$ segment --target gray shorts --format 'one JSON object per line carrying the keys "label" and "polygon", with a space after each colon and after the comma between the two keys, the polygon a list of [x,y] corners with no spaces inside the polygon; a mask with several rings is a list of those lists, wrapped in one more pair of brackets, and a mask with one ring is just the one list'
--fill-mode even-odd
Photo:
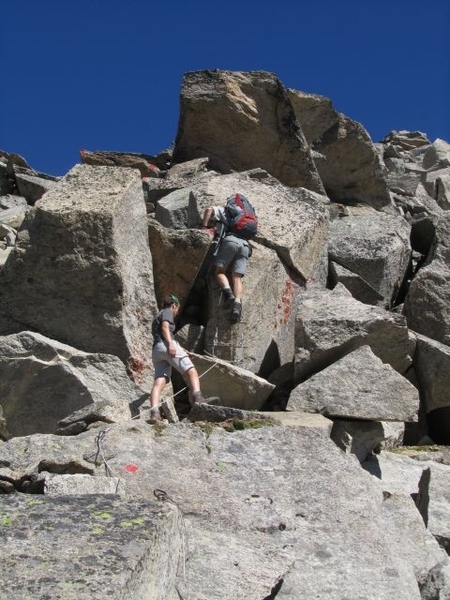
{"label": "gray shorts", "polygon": [[176,342],[175,343],[177,348],[175,357],[170,356],[168,353],[167,348],[164,342],[159,342],[153,347],[152,358],[155,370],[154,375],[155,379],[160,377],[164,377],[168,380],[170,379],[172,371],[172,367],[182,374],[183,374],[190,370],[194,365],[185,350]]}
{"label": "gray shorts", "polygon": [[214,262],[214,266],[222,268],[225,271],[230,271],[238,274],[242,276],[246,273],[248,260],[250,252],[249,244],[246,240],[230,235],[222,238],[217,256]]}

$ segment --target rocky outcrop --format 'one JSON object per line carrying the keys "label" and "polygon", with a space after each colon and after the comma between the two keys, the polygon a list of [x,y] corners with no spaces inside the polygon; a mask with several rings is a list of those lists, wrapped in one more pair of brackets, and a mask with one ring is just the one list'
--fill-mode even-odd
{"label": "rocky outcrop", "polygon": [[134,169],[138,169],[142,177],[149,178],[156,178],[160,176],[161,167],[167,169],[170,159],[170,154],[162,158],[144,154],[136,153],[113,152],[107,151],[96,151],[92,152],[84,149],[80,151],[81,163],[93,166],[103,166],[124,167]]}
{"label": "rocky outcrop", "polygon": [[202,390],[205,397],[219,396],[219,404],[231,408],[235,407],[246,410],[259,410],[275,387],[264,379],[255,375],[250,371],[234,366],[223,360],[195,354],[191,354],[191,358],[198,371],[202,381]]}
{"label": "rocky outcrop", "polygon": [[180,117],[173,155],[174,164],[201,157],[209,157],[210,167],[225,174],[231,170],[242,171],[258,167],[266,170],[286,185],[293,187],[303,187],[322,194],[324,190],[311,156],[308,144],[300,128],[286,89],[274,74],[260,71],[252,72],[214,71],[189,72],[184,75],[181,96]]}
{"label": "rocky outcrop", "polygon": [[39,201],[38,205],[29,213],[16,245],[2,273],[1,292],[4,311],[23,328],[29,328],[88,352],[101,352],[113,354],[130,364],[139,381],[149,380],[150,368],[151,337],[150,322],[156,307],[153,290],[152,269],[141,182],[137,172],[126,169],[80,165],[76,167]]}
{"label": "rocky outcrop", "polygon": [[[0,337],[0,393],[4,414],[10,433],[15,436],[29,435],[35,433],[54,433],[58,428],[58,422],[81,408],[91,405],[102,406],[102,411],[95,420],[99,422],[117,422],[129,420],[131,414],[129,405],[143,394],[142,390],[130,380],[120,359],[112,355],[100,355],[85,353],[36,333],[22,332],[18,334]],[[92,417],[85,420],[84,429],[93,421]],[[79,428],[77,432],[84,430]]]}
{"label": "rocky outcrop", "polygon": [[[154,219],[150,217],[148,221],[149,242],[152,258],[155,295],[159,305],[165,296],[175,293],[186,310],[188,310],[187,302],[200,270],[203,261],[211,242],[210,237],[198,230],[174,230],[162,226]],[[194,305],[191,311],[197,310]]]}
{"label": "rocky outcrop", "polygon": [[[315,416],[316,422],[303,425],[300,416],[288,425],[274,424],[241,431],[228,432],[219,426],[212,426],[203,433],[201,425],[172,425],[159,430],[144,424],[112,426],[104,437],[101,447],[111,472],[120,474],[126,495],[132,495],[137,503],[154,495],[168,500],[161,506],[173,510],[176,505],[183,516],[178,528],[178,540],[183,534],[185,555],[177,555],[173,522],[166,522],[166,533],[153,543],[155,553],[167,552],[167,541],[172,539],[172,551],[181,559],[175,585],[182,596],[188,590],[195,598],[211,598],[211,589],[217,590],[216,597],[231,598],[267,597],[276,589],[286,597],[324,596],[339,599],[346,597],[421,599],[417,581],[423,581],[430,570],[445,560],[445,554],[427,531],[411,499],[406,495],[395,501],[386,501],[376,480],[371,480],[356,462],[349,460],[328,438],[328,431],[322,424],[323,417]],[[9,464],[11,470],[29,477],[45,457],[47,467],[84,461],[97,452],[96,433],[92,431],[73,438],[42,437],[16,438],[0,447],[0,460]],[[106,538],[93,530],[107,531],[108,523],[113,528],[108,535],[113,536],[117,523],[139,521],[126,527],[138,536],[141,515],[134,503],[126,500],[120,511],[109,508],[107,498],[85,516],[86,530],[82,537],[87,548],[91,539]],[[48,499],[44,497],[35,518],[44,525],[42,512],[54,496]],[[139,582],[139,573],[130,566],[129,585]],[[97,466],[91,463],[94,477],[105,472],[100,458]],[[403,553],[396,550],[398,538],[409,541]],[[150,582],[154,576],[146,565],[140,572]],[[80,535],[66,527],[65,539],[70,547],[72,535]],[[11,524],[9,534],[20,535],[20,524]],[[187,459],[180,470],[180,448]],[[91,500],[79,496],[80,509]],[[315,577],[319,563],[322,577]],[[407,517],[399,514],[402,505]],[[146,526],[147,536],[154,528]],[[166,596],[171,597],[169,581]],[[8,582],[13,577],[8,569]],[[165,522],[162,512],[160,526]]]}
{"label": "rocky outcrop", "polygon": [[450,547],[450,530],[449,525],[450,507],[448,490],[450,471],[449,467],[450,461],[448,450],[443,452],[398,451],[395,455],[384,451],[375,457],[370,457],[362,466],[374,476],[380,479],[382,488],[386,493],[398,493],[410,495],[415,501],[429,530],[436,538],[442,547],[448,551]]}
{"label": "rocky outcrop", "polygon": [[382,362],[372,351],[369,346],[362,346],[313,376],[295,388],[291,394],[288,407],[296,410],[319,413],[334,418],[370,420],[375,421],[387,421],[391,420],[407,422],[416,420],[419,407],[419,394],[416,388],[390,366]]}
{"label": "rocky outcrop", "polygon": [[314,161],[327,194],[333,201],[347,203],[362,202],[378,209],[392,210],[392,201],[387,187],[382,163],[369,135],[362,125],[335,111],[330,101],[320,96],[290,90],[289,94],[300,126],[307,130],[307,139],[314,152]]}
{"label": "rocky outcrop", "polygon": [[404,311],[409,327],[415,331],[450,346],[450,246],[449,242],[450,226],[450,213],[444,213],[437,223],[435,240],[425,263],[411,283],[405,302]]}
{"label": "rocky outcrop", "polygon": [[295,378],[299,382],[343,357],[349,352],[363,345],[368,345],[376,356],[400,373],[405,373],[412,363],[412,356],[414,352],[414,341],[409,337],[405,319],[400,315],[373,306],[369,306],[359,302],[336,288],[332,291],[314,291],[304,294],[296,315],[295,354]]}
{"label": "rocky outcrop", "polygon": [[[175,580],[178,562],[182,553],[182,530],[180,524],[181,515],[175,507],[152,500],[141,499],[124,503],[119,498],[92,495],[80,496],[53,496],[31,501],[29,496],[16,495],[1,502],[3,528],[15,535],[6,535],[2,543],[2,584],[4,592],[9,598],[42,598],[43,591],[49,597],[71,600],[90,600],[108,597],[169,599],[176,597]],[[107,546],[114,550],[110,552],[103,551]],[[66,532],[64,541],[61,532]],[[29,518],[23,519],[25,512]]]}
{"label": "rocky outcrop", "polygon": [[[335,111],[330,99],[284,88],[275,75],[264,72],[203,71],[185,74],[176,147],[154,156],[119,152],[82,152],[81,162],[61,180],[34,171],[20,155],[0,152],[0,487],[2,498],[2,587],[19,599],[22,589],[48,596],[85,597],[236,599],[291,598],[436,600],[450,595],[448,453],[433,444],[450,444],[448,305],[448,144],[419,132],[395,131],[374,145],[362,125]],[[246,194],[255,207],[260,222],[244,282],[243,319],[232,323],[211,268],[217,241],[199,227],[205,206],[223,203],[235,190]],[[151,378],[151,321],[164,296],[175,292],[181,300],[176,336],[191,355],[209,404],[190,405],[185,380],[174,371],[161,403],[162,422],[148,424]],[[75,548],[77,559],[64,553],[54,565],[55,548]],[[142,521],[139,510],[151,516]]]}
{"label": "rocky outcrop", "polygon": [[[376,211],[364,210],[354,211],[350,208],[347,215],[331,220],[328,251],[330,259],[338,265],[345,268],[358,276],[358,280],[363,283],[364,287],[350,284],[350,290],[357,299],[364,302],[368,295],[368,290],[374,290],[381,298],[379,302],[367,302],[379,304],[389,309],[395,302],[406,278],[411,261],[410,226],[401,216],[384,214]],[[340,280],[338,268],[336,280]]]}

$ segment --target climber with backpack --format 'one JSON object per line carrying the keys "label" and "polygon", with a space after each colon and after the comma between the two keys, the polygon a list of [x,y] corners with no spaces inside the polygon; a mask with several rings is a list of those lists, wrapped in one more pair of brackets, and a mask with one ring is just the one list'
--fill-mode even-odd
{"label": "climber with backpack", "polygon": [[257,219],[255,211],[249,200],[242,193],[235,193],[227,199],[225,206],[209,206],[205,209],[202,220],[201,227],[210,231],[212,226],[218,237],[217,249],[213,263],[216,278],[224,298],[225,306],[232,307],[231,317],[233,322],[240,322],[242,313],[243,279],[246,272],[248,260],[251,255],[251,249],[249,242],[257,233]]}

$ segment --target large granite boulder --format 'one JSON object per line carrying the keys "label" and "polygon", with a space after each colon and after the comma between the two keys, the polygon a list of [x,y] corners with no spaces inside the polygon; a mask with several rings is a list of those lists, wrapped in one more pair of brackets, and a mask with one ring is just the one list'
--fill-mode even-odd
{"label": "large granite boulder", "polygon": [[[188,299],[186,319],[195,316],[194,323],[205,325],[204,350],[213,356],[230,361],[238,366],[266,376],[275,368],[292,360],[294,349],[294,321],[299,289],[306,279],[313,281],[322,278],[322,266],[328,232],[327,198],[301,188],[291,190],[263,172],[248,172],[213,177],[176,192],[177,200],[170,210],[171,201],[165,202],[166,222],[174,225],[176,217],[170,215],[177,212],[177,230],[164,228],[153,221],[149,221],[151,250],[154,262],[155,286],[157,297],[161,299],[161,292],[179,292],[183,302],[191,287],[190,295],[197,295],[197,300]],[[256,210],[259,222],[259,233],[251,242],[252,252],[247,273],[244,279],[243,320],[237,325],[231,324],[230,311],[225,311],[212,266],[213,259],[211,252],[214,248],[208,236],[198,230],[183,231],[182,227],[198,227],[205,208],[210,204],[224,205],[226,198],[234,191],[240,191],[250,199]],[[202,303],[201,295],[208,299],[200,312],[193,307]],[[206,244],[211,246],[206,254]],[[261,314],[268,317],[261,320]]]}
{"label": "large granite boulder", "polygon": [[428,256],[425,264],[413,279],[404,303],[404,311],[409,327],[415,331],[450,346],[450,218],[450,213],[446,212],[442,215],[437,223],[434,244]]}
{"label": "large granite boulder", "polygon": [[149,499],[130,500],[126,503],[111,495],[57,496],[42,497],[18,495],[3,497],[1,501],[2,526],[0,535],[2,543],[2,596],[17,600],[24,600],[32,598],[63,598],[67,600],[102,600],[108,597],[125,599],[174,600],[179,597],[176,591],[176,576],[179,562],[183,559],[183,532],[181,524],[182,516],[176,507]]}
{"label": "large granite boulder", "polygon": [[344,452],[355,455],[358,460],[362,463],[372,456],[377,453],[383,448],[396,448],[403,445],[405,426],[404,422],[386,421],[387,422],[361,420],[335,419],[330,436],[330,437]]}
{"label": "large granite boulder", "polygon": [[384,167],[368,133],[362,125],[335,111],[331,103],[322,97],[289,90],[291,99],[297,119],[302,128],[304,123],[308,133],[307,138],[314,152],[314,161],[328,196],[334,201],[347,202],[357,201],[366,203],[377,209],[392,210],[392,202],[386,182]]}
{"label": "large granite boulder", "polygon": [[[353,214],[350,208],[350,215],[334,219],[330,223],[330,231],[328,251],[330,259],[336,263],[356,274],[382,297],[380,304],[386,308],[390,307],[395,300],[408,272],[411,260],[410,226],[403,217],[381,213],[373,210],[361,209]],[[358,288],[354,287],[356,299],[363,301],[367,296],[367,292],[364,288],[357,296]]]}
{"label": "large granite boulder", "polygon": [[9,433],[16,436],[29,435],[35,433],[54,433],[58,427],[58,422],[79,409],[89,406],[102,406],[102,415],[97,419],[106,422],[116,422],[129,420],[131,415],[129,405],[143,394],[143,390],[130,380],[120,359],[112,355],[86,353],[33,332],[22,332],[17,334],[0,337],[0,400]]}
{"label": "large granite boulder", "polygon": [[380,480],[383,491],[390,493],[401,493],[413,497],[428,529],[448,553],[450,546],[450,467],[448,453],[436,451],[429,452],[419,449],[413,451],[406,449],[397,453],[383,451],[376,456],[373,456],[362,465],[367,471]]}
{"label": "large granite boulder", "polygon": [[300,128],[286,89],[274,74],[262,71],[238,72],[214,70],[189,72],[184,75],[181,96],[180,117],[173,155],[173,163],[181,163],[195,158],[208,157],[211,168],[223,173],[246,170],[259,167],[266,170],[286,185],[294,187],[303,187],[320,193],[324,191],[307,143]]}
{"label": "large granite boulder", "polygon": [[242,319],[235,325],[231,320],[231,310],[225,306],[219,287],[213,274],[209,275],[207,319],[205,330],[204,345],[205,351],[211,355],[231,362],[236,365],[267,377],[274,369],[287,362],[291,363],[294,352],[295,317],[299,294],[302,285],[294,281],[273,250],[255,243],[244,281],[244,293]]}
{"label": "large granite boulder", "polygon": [[449,193],[450,185],[450,167],[447,166],[443,168],[434,170],[427,172],[425,179],[424,177],[423,185],[428,194],[433,198],[434,198],[438,206],[443,210],[450,210],[450,197]]}
{"label": "large granite boulder", "polygon": [[57,178],[34,172],[33,170],[25,169],[21,167],[15,167],[14,172],[16,185],[20,195],[26,198],[28,204],[33,205],[49,190],[55,186],[58,180]]}
{"label": "large granite boulder", "polygon": [[264,379],[243,368],[238,367],[218,358],[213,358],[191,353],[189,354],[199,374],[202,392],[205,397],[215,396],[220,398],[218,405],[246,410],[259,410],[275,386]]}
{"label": "large granite boulder", "polygon": [[184,306],[195,283],[197,277],[200,273],[200,269],[211,244],[210,237],[198,230],[176,230],[163,227],[154,218],[148,217],[149,240],[152,257],[155,295],[160,306],[164,297],[173,293],[177,295],[180,300],[182,306]]}
{"label": "large granite boulder", "polygon": [[4,195],[0,195],[0,223],[10,226],[16,229],[20,227],[24,219],[26,213],[30,208],[26,199],[22,196],[11,194]]}
{"label": "large granite boulder", "polygon": [[443,139],[437,138],[427,149],[423,157],[423,165],[425,169],[432,169],[434,170],[444,168],[450,166],[450,144]]}
{"label": "large granite boulder", "polygon": [[329,260],[329,277],[330,287],[332,288],[341,283],[351,294],[354,298],[366,304],[384,306],[385,302],[383,296],[362,277],[356,273],[344,267],[333,260]]}
{"label": "large granite boulder", "polygon": [[290,88],[288,92],[296,115],[307,142],[313,147],[315,142],[320,140],[325,133],[339,121],[339,114],[334,108],[331,100],[323,96],[308,93]]}
{"label": "large granite boulder", "polygon": [[[104,435],[101,447],[111,473],[121,475],[125,493],[134,499],[130,507],[141,498],[158,497],[178,506],[183,515],[184,558],[176,583],[179,594],[192,596],[200,600],[266,598],[276,593],[287,598],[325,597],[330,600],[363,597],[368,600],[420,600],[419,583],[443,558],[443,554],[427,540],[428,556],[420,559],[412,547],[421,548],[427,535],[419,517],[407,535],[409,552],[400,553],[393,536],[403,536],[412,516],[397,518],[395,528],[386,524],[399,515],[398,507],[384,502],[381,488],[360,467],[358,462],[342,452],[330,441],[322,423],[303,425],[300,414],[296,423],[291,417],[288,425],[270,424],[229,433],[219,426],[185,423],[158,428],[139,423],[132,425],[112,425]],[[55,438],[51,436],[15,439],[0,445],[0,461],[9,464],[11,471],[31,475],[31,469],[53,469],[83,461],[96,455],[98,434],[90,431],[73,438]],[[60,545],[70,547],[73,534],[68,519],[63,527],[56,526]],[[85,521],[104,531],[108,520],[93,509]],[[9,544],[20,536],[29,517],[8,528]],[[139,579],[151,586],[155,574],[143,563]],[[91,463],[94,476],[104,476],[104,463]],[[35,522],[46,525],[39,509],[33,517]],[[106,544],[104,550],[98,549],[100,565],[110,546]],[[129,586],[138,575],[130,569]],[[121,510],[119,521],[131,521]],[[72,522],[79,522],[79,513],[74,513]],[[167,537],[174,535],[171,526],[167,530]],[[167,598],[171,600],[169,581]],[[14,575],[8,572],[8,583]]]}
{"label": "large granite boulder", "polygon": [[341,290],[338,285],[333,291],[323,290],[312,290],[303,294],[296,314],[295,355],[295,375],[297,382],[301,382],[314,373],[331,364],[349,352],[363,345],[369,345],[375,355],[400,373],[404,373],[412,363],[412,357],[414,350],[414,340],[409,337],[405,319],[401,315],[386,311],[381,308],[363,304]]}
{"label": "large granite boulder", "polygon": [[157,160],[155,156],[139,153],[103,151],[88,151],[83,149],[80,152],[81,163],[93,166],[108,166],[129,168],[139,170],[142,177],[151,178],[158,178],[160,175],[160,167],[156,164]]}
{"label": "large granite boulder", "polygon": [[450,408],[450,347],[427,337],[417,334],[416,351],[414,357],[414,369],[423,394],[423,405],[425,412],[430,412],[436,409],[443,408]]}
{"label": "large granite boulder", "polygon": [[421,390],[423,411],[426,416],[427,434],[435,443],[450,445],[450,347],[425,336],[416,333],[417,342],[414,360],[414,371]]}
{"label": "large granite boulder", "polygon": [[361,346],[299,385],[291,392],[288,408],[309,412],[317,412],[329,417],[341,419],[356,419],[378,421],[416,421],[419,408],[419,392],[412,384],[389,365],[382,362],[372,351],[369,346]]}
{"label": "large granite boulder", "polygon": [[328,207],[329,201],[327,197],[302,188],[290,188],[269,177],[255,177],[253,172],[215,176],[202,184],[193,186],[188,219],[191,227],[200,224],[204,209],[210,204],[223,206],[230,195],[238,191],[248,197],[255,209],[258,219],[258,233],[252,242],[262,244],[276,251],[283,264],[304,279],[309,279],[315,276],[322,259],[328,236]]}
{"label": "large granite boulder", "polygon": [[45,335],[88,352],[102,352],[115,355],[128,362],[140,382],[147,381],[154,368],[149,364],[152,343],[151,330],[151,319],[156,309],[153,288],[151,255],[149,249],[145,207],[139,173],[130,169],[77,165],[39,201],[27,217],[15,247],[2,272],[1,293],[4,311],[24,328],[34,329]]}

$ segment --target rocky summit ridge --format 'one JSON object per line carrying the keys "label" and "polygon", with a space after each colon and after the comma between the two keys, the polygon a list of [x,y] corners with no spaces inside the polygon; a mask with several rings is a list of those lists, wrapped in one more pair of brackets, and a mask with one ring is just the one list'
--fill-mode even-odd
{"label": "rocky summit ridge", "polygon": [[[182,83],[178,129],[174,145],[156,155],[83,149],[78,163],[62,178],[35,171],[20,154],[0,150],[0,596],[8,599],[225,600],[444,600],[450,598],[450,265],[450,144],[421,132],[393,131],[375,144],[362,125],[335,110],[329,98],[286,88],[274,73],[217,71],[186,72]],[[232,323],[210,269],[214,243],[199,227],[205,206],[220,203],[237,190],[250,198],[260,220],[246,277],[242,322]],[[149,391],[153,377],[151,321],[166,294],[175,292],[182,302],[178,340],[192,353],[205,396],[220,396],[219,404],[190,407],[183,379],[175,374],[162,405],[163,423],[149,425]]]}

